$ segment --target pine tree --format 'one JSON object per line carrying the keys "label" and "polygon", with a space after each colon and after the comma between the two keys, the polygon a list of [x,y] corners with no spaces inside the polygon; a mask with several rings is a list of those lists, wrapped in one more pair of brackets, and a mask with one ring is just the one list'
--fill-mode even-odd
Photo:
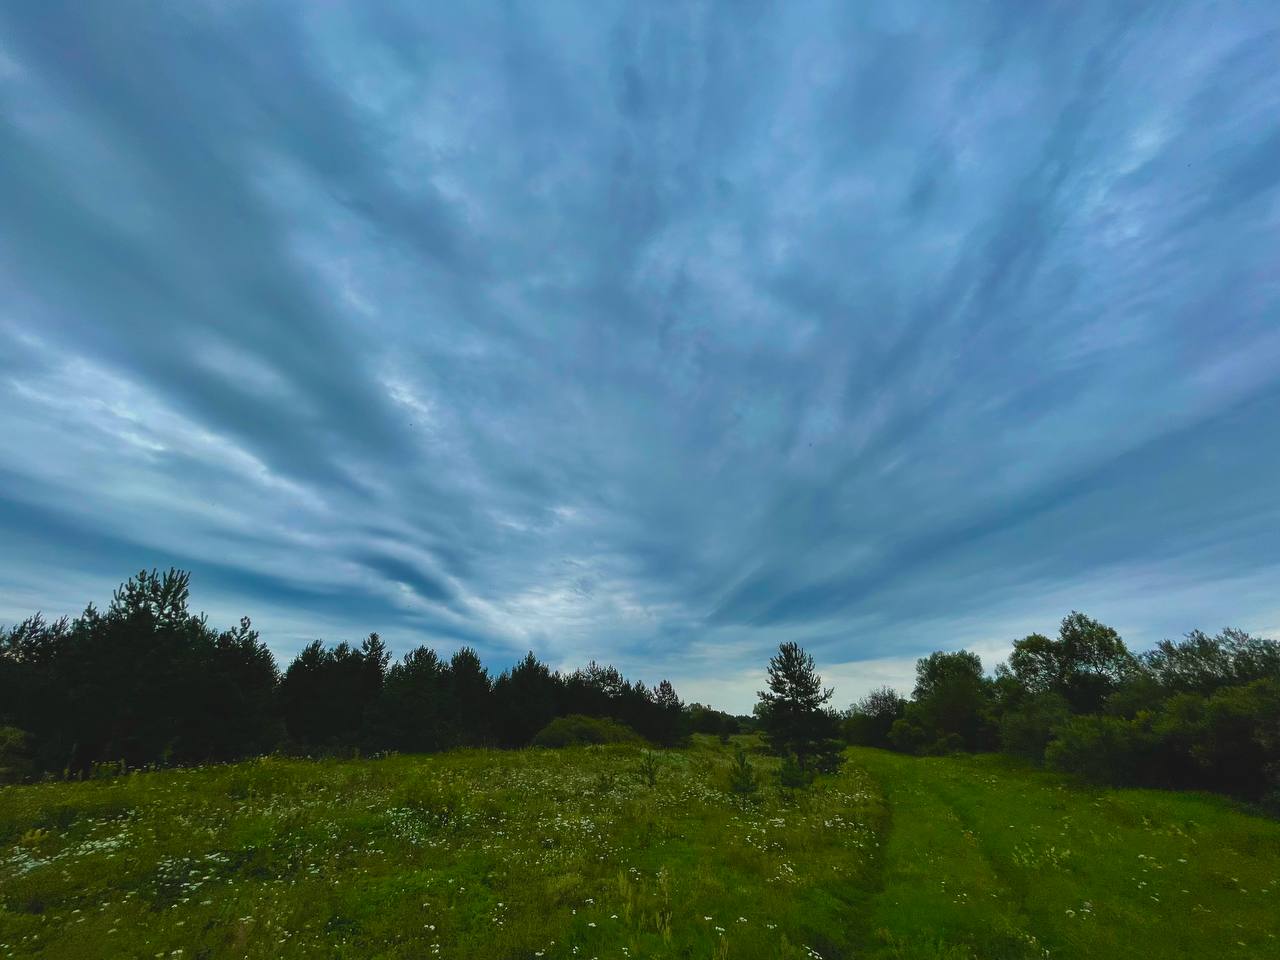
{"label": "pine tree", "polygon": [[837,716],[826,705],[833,695],[833,689],[823,687],[812,657],[793,641],[780,644],[778,654],[771,658],[768,669],[768,691],[760,691],[756,711],[771,752],[783,757],[793,757],[801,769],[827,772],[835,769],[841,761],[841,746],[837,738]]}

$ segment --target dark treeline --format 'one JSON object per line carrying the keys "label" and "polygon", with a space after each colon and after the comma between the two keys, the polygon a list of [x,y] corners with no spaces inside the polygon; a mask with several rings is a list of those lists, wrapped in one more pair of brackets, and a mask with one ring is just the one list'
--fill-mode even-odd
{"label": "dark treeline", "polygon": [[1016,642],[1008,661],[986,676],[979,658],[969,651],[937,652],[918,661],[916,683],[910,700],[885,687],[850,707],[843,724],[850,742],[921,754],[998,750],[1102,783],[1220,790],[1280,808],[1280,643],[1230,628],[1213,637],[1197,630],[1178,641],[1165,640],[1146,653],[1132,654],[1115,630],[1075,611],[1063,620],[1055,639],[1035,633]]}
{"label": "dark treeline", "polygon": [[[80,776],[105,763],[129,767],[227,761],[280,750],[300,754],[346,754],[388,751],[423,752],[470,746],[522,747],[558,717],[605,718],[662,747],[679,743],[693,731],[728,735],[746,721],[698,704],[684,705],[667,680],[652,689],[623,677],[615,668],[594,663],[566,675],[552,670],[532,654],[493,678],[470,647],[444,659],[423,646],[394,661],[376,633],[358,645],[310,643],[283,671],[246,617],[234,629],[218,631],[188,609],[189,574],[173,570],[166,573],[142,572],[121,586],[104,612],[91,605],[78,618],[48,621],[37,615],[0,634],[0,779],[53,774]],[[580,721],[570,729],[590,728],[590,721]]]}

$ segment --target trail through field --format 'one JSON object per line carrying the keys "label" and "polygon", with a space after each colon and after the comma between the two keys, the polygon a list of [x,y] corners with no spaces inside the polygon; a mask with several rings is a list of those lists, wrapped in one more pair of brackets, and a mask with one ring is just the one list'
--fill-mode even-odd
{"label": "trail through field", "polygon": [[878,780],[890,811],[880,892],[869,903],[867,952],[874,956],[960,960],[968,958],[1280,957],[1280,824],[1240,812],[1220,798],[1155,791],[1089,791],[995,757],[917,759],[872,750],[854,750],[851,758]]}

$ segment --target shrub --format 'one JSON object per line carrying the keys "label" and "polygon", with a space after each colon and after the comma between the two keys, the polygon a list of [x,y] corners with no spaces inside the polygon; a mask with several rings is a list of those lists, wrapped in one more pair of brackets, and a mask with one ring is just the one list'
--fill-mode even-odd
{"label": "shrub", "polygon": [[641,757],[639,770],[641,781],[653,788],[657,783],[659,766],[657,758],[654,753],[647,751]]}
{"label": "shrub", "polygon": [[1058,728],[1058,738],[1048,745],[1045,754],[1046,764],[1055,769],[1076,774],[1094,783],[1129,784],[1149,781],[1154,773],[1153,760],[1157,752],[1158,737],[1151,729],[1151,717],[1147,714],[1141,714],[1132,720],[1109,716],[1092,715],[1076,716]]}
{"label": "shrub", "polygon": [[730,769],[729,782],[731,792],[746,797],[756,794],[759,788],[759,780],[754,767],[750,762],[744,749],[740,747],[736,750],[734,763]]}
{"label": "shrub", "polygon": [[554,718],[533,738],[533,745],[550,748],[617,743],[642,743],[642,739],[630,728],[613,719],[576,715]]}
{"label": "shrub", "polygon": [[29,749],[29,737],[24,731],[12,726],[0,726],[0,784],[19,782],[31,774],[32,767]]}
{"label": "shrub", "polygon": [[923,728],[911,720],[904,718],[896,721],[891,726],[888,736],[889,745],[895,750],[906,753],[918,753],[922,751],[928,738]]}
{"label": "shrub", "polygon": [[925,752],[930,755],[939,756],[953,755],[965,751],[967,745],[959,733],[951,732],[938,738],[929,744]]}
{"label": "shrub", "polygon": [[809,786],[815,778],[815,771],[811,768],[805,767],[794,755],[788,754],[783,757],[778,773],[779,785],[785,790],[791,790],[802,789]]}
{"label": "shrub", "polygon": [[1268,679],[1220,689],[1205,701],[1197,723],[1189,732],[1191,757],[1207,782],[1224,789],[1251,797],[1261,796],[1274,787],[1280,787],[1280,695],[1280,681]]}
{"label": "shrub", "polygon": [[843,720],[842,731],[845,739],[849,744],[878,747],[889,747],[889,733],[894,722],[903,717],[906,704],[905,700],[889,687],[882,687],[875,690],[850,707]]}
{"label": "shrub", "polygon": [[1016,707],[1005,714],[1000,723],[1000,739],[1002,752],[1039,764],[1043,763],[1047,746],[1053,738],[1056,729],[1070,718],[1067,700],[1059,694],[1048,692],[1029,697]]}

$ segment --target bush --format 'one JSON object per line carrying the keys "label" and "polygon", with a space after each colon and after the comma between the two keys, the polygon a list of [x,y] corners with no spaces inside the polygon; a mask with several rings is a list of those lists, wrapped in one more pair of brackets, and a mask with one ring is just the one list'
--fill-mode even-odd
{"label": "bush", "polygon": [[911,720],[904,718],[894,722],[889,730],[888,740],[892,749],[905,753],[918,753],[922,751],[928,738],[923,728]]}
{"label": "bush", "polygon": [[32,767],[29,749],[29,737],[24,731],[12,726],[0,726],[0,784],[18,782],[29,776],[32,771]]}
{"label": "bush", "polygon": [[1044,762],[1046,748],[1053,738],[1056,729],[1069,719],[1069,708],[1066,699],[1058,694],[1050,692],[1031,696],[1005,714],[1000,723],[1000,739],[1002,752],[1040,764]]}
{"label": "bush", "polygon": [[630,728],[612,719],[574,715],[556,718],[546,725],[533,739],[533,745],[550,748],[617,743],[643,743],[642,739]]}
{"label": "bush", "polygon": [[938,738],[929,744],[925,752],[929,755],[938,756],[947,756],[966,751],[966,743],[960,734],[952,732]]}
{"label": "bush", "polygon": [[843,737],[849,744],[884,748],[890,745],[889,734],[895,721],[903,717],[906,701],[890,688],[882,687],[873,691],[852,706],[846,714],[842,726]]}
{"label": "bush", "polygon": [[1058,728],[1058,737],[1046,748],[1045,761],[1053,769],[1076,774],[1094,783],[1109,784],[1128,784],[1149,782],[1156,771],[1153,761],[1156,757],[1159,740],[1151,728],[1151,717],[1146,713],[1131,720],[1109,716],[1092,715],[1076,716]]}
{"label": "bush", "polygon": [[729,782],[731,792],[746,797],[756,794],[759,788],[759,780],[754,767],[750,762],[744,749],[740,747],[736,750],[734,764],[730,769]]}
{"label": "bush", "polygon": [[787,791],[805,788],[812,784],[815,778],[815,771],[802,765],[794,755],[788,754],[783,757],[778,773],[780,787]]}
{"label": "bush", "polygon": [[1260,680],[1248,684],[1220,689],[1207,699],[1186,694],[1171,698],[1156,727],[1165,743],[1191,762],[1197,780],[1201,783],[1249,797],[1260,797],[1280,784],[1280,680]]}
{"label": "bush", "polygon": [[659,766],[657,758],[654,753],[647,751],[642,755],[639,770],[641,781],[651,787],[656,786],[658,778]]}

